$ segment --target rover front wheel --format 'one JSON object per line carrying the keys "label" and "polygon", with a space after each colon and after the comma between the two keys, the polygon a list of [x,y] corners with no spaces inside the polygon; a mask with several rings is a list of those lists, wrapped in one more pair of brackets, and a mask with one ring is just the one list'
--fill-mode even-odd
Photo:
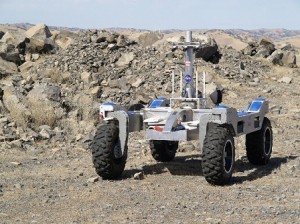
{"label": "rover front wheel", "polygon": [[224,185],[230,182],[232,175],[234,167],[235,159],[235,149],[233,136],[228,128],[218,125],[212,125],[208,130],[205,137],[203,145],[202,166],[202,170],[206,180],[211,184],[216,185]]}
{"label": "rover front wheel", "polygon": [[97,173],[100,176],[104,179],[114,179],[120,176],[124,170],[126,162],[128,149],[126,144],[126,146],[123,154],[120,147],[119,133],[119,129],[117,125],[113,122],[109,123],[100,125],[97,130],[91,145],[92,153],[92,157],[94,166]]}

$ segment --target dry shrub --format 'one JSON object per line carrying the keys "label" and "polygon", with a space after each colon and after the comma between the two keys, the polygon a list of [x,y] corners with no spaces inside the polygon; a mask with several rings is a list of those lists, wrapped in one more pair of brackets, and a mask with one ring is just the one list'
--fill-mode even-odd
{"label": "dry shrub", "polygon": [[55,125],[57,121],[57,115],[56,115],[54,106],[51,102],[47,101],[33,101],[29,103],[30,105],[32,120],[36,127],[43,125],[47,125],[53,128]]}
{"label": "dry shrub", "polygon": [[59,83],[66,83],[70,80],[71,76],[70,74],[65,72],[66,73],[63,73],[59,70],[55,68],[51,69],[47,69],[45,72],[45,77],[47,77],[54,81],[54,82]]}
{"label": "dry shrub", "polygon": [[18,126],[23,128],[25,130],[27,127],[30,120],[30,112],[24,105],[20,103],[15,103],[14,101],[10,101],[7,106],[10,108],[10,115],[13,121],[15,121]]}

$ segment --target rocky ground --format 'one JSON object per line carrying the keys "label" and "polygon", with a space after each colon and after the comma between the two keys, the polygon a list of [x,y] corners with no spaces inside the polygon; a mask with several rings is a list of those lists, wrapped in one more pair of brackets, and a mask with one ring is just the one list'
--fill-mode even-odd
{"label": "rocky ground", "polygon": [[43,26],[34,30],[11,32],[11,38],[4,29],[1,41],[0,60],[1,101],[0,106],[0,223],[227,223],[297,223],[300,217],[300,157],[300,127],[298,121],[300,117],[300,71],[293,56],[297,51],[287,44],[280,49],[267,38],[251,43],[242,51],[229,47],[216,48],[217,44],[213,39],[203,38],[205,46],[209,53],[205,55],[198,54],[196,70],[209,72],[208,86],[221,85],[224,93],[224,104],[241,108],[256,97],[266,97],[270,102],[270,112],[267,116],[271,119],[274,135],[273,153],[269,164],[265,166],[250,165],[245,155],[244,137],[236,138],[236,164],[232,184],[222,187],[211,186],[206,182],[201,170],[201,151],[196,143],[181,143],[174,162],[158,163],[151,157],[148,144],[142,133],[130,133],[128,161],[122,177],[115,181],[105,181],[98,177],[94,170],[88,145],[95,129],[98,103],[109,100],[121,103],[125,106],[137,102],[146,104],[155,97],[170,93],[170,72],[181,68],[182,54],[178,51],[171,51],[166,41],[181,37],[156,34],[121,35],[104,31],[56,32]]}

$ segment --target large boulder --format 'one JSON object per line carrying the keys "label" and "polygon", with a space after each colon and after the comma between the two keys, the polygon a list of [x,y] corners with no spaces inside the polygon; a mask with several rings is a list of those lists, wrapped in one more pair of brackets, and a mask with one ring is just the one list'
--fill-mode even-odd
{"label": "large boulder", "polygon": [[49,125],[50,127],[54,127],[63,114],[63,112],[60,104],[61,92],[59,87],[54,85],[44,84],[36,84],[32,90],[28,94],[26,97],[28,103],[28,107],[31,112],[32,119],[34,124],[36,128],[41,125]]}
{"label": "large boulder", "polygon": [[293,67],[291,68],[297,67],[296,56],[296,52],[293,50],[284,50],[280,49],[273,52],[268,58],[269,61],[275,65],[285,66],[288,67]]}
{"label": "large boulder", "polygon": [[262,37],[259,42],[256,51],[256,56],[266,58],[272,54],[275,50],[275,46],[273,42],[267,37]]}
{"label": "large boulder", "polygon": [[20,65],[22,62],[19,52],[15,47],[15,46],[11,44],[7,44],[2,42],[0,42],[0,57],[5,60],[11,62],[15,63],[16,65]]}
{"label": "large boulder", "polygon": [[30,119],[30,112],[26,106],[22,103],[22,99],[20,99],[21,94],[17,89],[12,86],[4,86],[3,89],[3,102],[6,109],[7,110],[8,110],[13,121],[16,122],[18,126],[23,128],[25,129],[27,128],[29,124],[28,123]]}
{"label": "large boulder", "polygon": [[66,49],[67,48],[74,43],[74,39],[73,39],[70,37],[64,37],[62,38],[61,38],[55,41],[58,46],[63,49]]}
{"label": "large boulder", "polygon": [[24,42],[25,37],[24,33],[16,33],[6,32],[1,39],[0,42],[3,43],[9,44],[15,46],[19,45],[23,40]]}
{"label": "large boulder", "polygon": [[24,54],[31,53],[29,54],[36,53],[51,53],[56,49],[56,45],[54,41],[51,37],[52,35],[48,27],[44,24],[36,24],[38,25],[32,27],[28,30],[27,30],[25,34],[26,36],[23,41],[19,43],[17,47],[18,47],[20,53]]}
{"label": "large boulder", "polygon": [[4,36],[5,32],[1,31],[0,32],[0,41],[3,36]]}
{"label": "large boulder", "polygon": [[116,64],[118,67],[122,67],[129,66],[130,63],[134,60],[135,56],[136,55],[132,52],[128,52],[130,53],[123,53],[116,63]]}
{"label": "large boulder", "polygon": [[52,37],[55,42],[60,48],[65,49],[69,47],[69,46],[75,42],[75,40],[78,36],[78,34],[73,33],[75,32],[67,31],[60,31],[55,33],[54,33]]}
{"label": "large boulder", "polygon": [[26,31],[26,37],[30,38],[34,38],[39,40],[43,40],[52,36],[52,35],[48,27],[44,24],[37,24]]}
{"label": "large boulder", "polygon": [[8,32],[6,32],[2,37],[0,41],[0,57],[5,60],[11,62],[15,63],[16,65],[20,65],[22,62],[22,60],[20,56],[20,53],[16,47],[21,41],[22,38],[26,38],[21,34],[15,34]]}
{"label": "large boulder", "polygon": [[161,34],[153,32],[148,32],[150,33],[145,33],[141,34],[138,38],[138,42],[141,46],[145,47],[150,46],[157,42],[159,40],[163,38],[163,34]]}
{"label": "large boulder", "polygon": [[1,39],[2,44],[3,43],[10,44],[16,46],[19,42],[18,38],[13,34],[9,32],[6,32]]}
{"label": "large boulder", "polygon": [[18,69],[15,63],[4,60],[0,57],[0,79],[2,76],[9,75],[19,72],[18,71]]}
{"label": "large boulder", "polygon": [[241,52],[246,55],[260,57],[266,58],[272,54],[275,50],[275,46],[273,42],[267,37],[261,37],[259,41],[258,42],[254,41],[249,42],[247,47],[242,50]]}
{"label": "large boulder", "polygon": [[246,55],[253,56],[257,53],[257,49],[258,45],[256,42],[252,41],[251,40],[248,44],[248,46],[247,46],[242,50],[241,51],[242,53]]}
{"label": "large boulder", "polygon": [[199,41],[201,44],[200,48],[197,49],[195,53],[195,57],[197,58],[201,58],[206,61],[211,61],[216,54],[218,54],[218,46],[215,40],[212,38],[206,35],[201,35],[200,37],[199,35],[196,41]]}
{"label": "large boulder", "polygon": [[36,64],[35,62],[27,61],[18,67],[20,71],[22,74],[23,75],[28,72],[33,68],[34,68]]}
{"label": "large boulder", "polygon": [[0,52],[0,57],[5,60],[9,62],[12,62],[19,66],[20,64],[21,66],[22,61],[19,53],[17,52],[8,53]]}
{"label": "large boulder", "polygon": [[282,59],[283,65],[284,65],[288,67],[294,68],[297,67],[296,56],[296,55],[295,51],[282,51],[284,52],[283,55]]}
{"label": "large boulder", "polygon": [[53,40],[49,38],[42,40],[38,39],[30,38],[28,42],[26,44],[25,52],[28,53],[48,53],[55,49],[56,46]]}
{"label": "large boulder", "polygon": [[104,42],[111,43],[117,43],[117,39],[119,35],[120,34],[112,33],[104,30],[100,30],[102,31],[99,31],[91,37],[92,41],[94,41],[98,43]]}
{"label": "large boulder", "polygon": [[269,61],[275,65],[281,65],[282,67],[283,63],[282,60],[283,56],[283,52],[280,50],[275,50],[268,58]]}
{"label": "large boulder", "polygon": [[44,100],[48,100],[58,102],[60,102],[61,95],[61,91],[59,86],[42,83],[44,84],[36,84],[32,90],[28,93],[27,97],[29,101]]}

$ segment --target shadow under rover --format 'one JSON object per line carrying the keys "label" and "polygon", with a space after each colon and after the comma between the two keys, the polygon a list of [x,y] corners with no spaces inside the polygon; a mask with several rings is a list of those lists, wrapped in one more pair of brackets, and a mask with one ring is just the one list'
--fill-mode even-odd
{"label": "shadow under rover", "polygon": [[[202,161],[200,156],[194,155],[188,155],[186,156],[177,156],[173,161],[169,162],[158,162],[154,164],[142,166],[144,167],[140,170],[136,169],[130,170],[125,170],[121,178],[122,179],[126,179],[131,178],[135,173],[143,171],[145,175],[158,175],[167,172],[171,173],[173,175],[196,176],[203,176],[201,164]],[[291,160],[298,158],[296,156],[290,157],[279,157],[271,158],[268,164],[259,166],[249,163],[246,157],[238,160],[235,163],[235,168],[231,182],[231,184],[240,184],[246,181],[253,181],[269,175],[275,170],[279,168],[282,165],[287,163]],[[251,170],[247,175],[243,176],[241,173],[247,172]]]}
{"label": "shadow under rover", "polygon": [[142,172],[146,175],[157,175],[168,172],[172,174],[173,175],[183,175],[198,176],[202,176],[203,174],[202,175],[201,161],[200,156],[194,156],[189,155],[187,156],[179,156],[175,157],[173,161],[167,162],[156,162],[155,164],[142,166],[142,169],[129,169],[127,170],[125,169],[121,177],[121,179],[127,179],[132,178],[134,174],[138,172]]}

